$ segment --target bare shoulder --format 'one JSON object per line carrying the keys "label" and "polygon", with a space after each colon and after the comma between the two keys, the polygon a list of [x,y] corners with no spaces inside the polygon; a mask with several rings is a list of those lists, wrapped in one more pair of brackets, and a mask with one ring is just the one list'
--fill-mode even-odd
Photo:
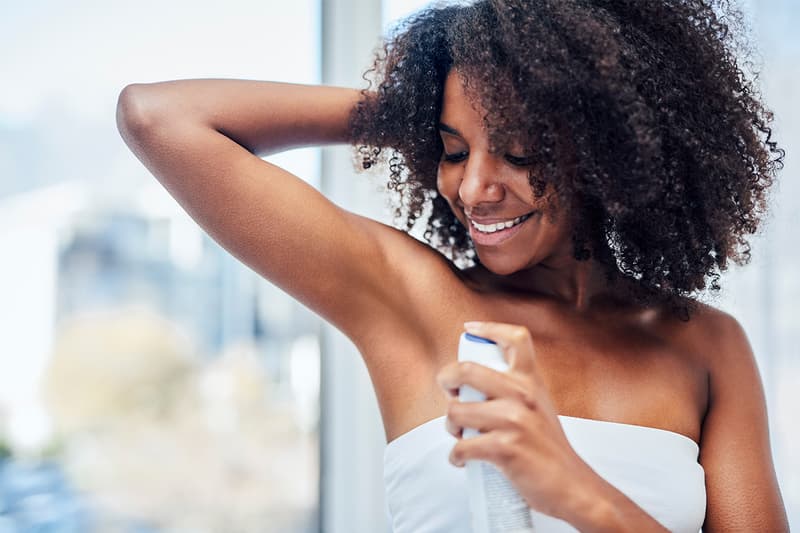
{"label": "bare shoulder", "polygon": [[[724,371],[726,366],[722,361],[727,357],[743,357],[740,353],[749,351],[749,343],[743,328],[736,318],[723,310],[702,302],[696,302],[696,308],[687,322],[673,317],[666,321],[667,325],[662,331],[666,335],[685,352],[689,354],[710,373]],[[738,351],[738,356],[732,355]]]}
{"label": "bare shoulder", "polygon": [[684,330],[703,357],[708,370],[709,388],[708,408],[703,421],[699,460],[706,474],[707,510],[703,531],[788,531],[788,524],[776,477],[771,452],[765,394],[757,362],[744,328],[734,316],[709,305],[701,303]]}

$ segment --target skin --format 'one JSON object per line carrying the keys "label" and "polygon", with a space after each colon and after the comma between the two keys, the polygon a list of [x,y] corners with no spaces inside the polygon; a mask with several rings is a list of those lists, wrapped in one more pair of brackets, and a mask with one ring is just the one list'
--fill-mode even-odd
{"label": "skin", "polygon": [[[687,324],[656,308],[638,308],[620,302],[600,275],[599,264],[572,260],[568,216],[558,216],[552,222],[536,216],[503,245],[476,249],[485,267],[460,271],[442,255],[399,230],[339,208],[304,181],[256,156],[294,147],[347,142],[347,117],[360,95],[356,90],[240,80],[182,80],[127,86],[120,96],[117,118],[121,134],[134,153],[198,223],[233,255],[340,329],[360,350],[374,385],[388,442],[432,418],[447,415],[447,429],[458,436],[463,426],[493,428],[482,442],[459,441],[450,457],[454,464],[482,456],[499,465],[532,506],[572,523],[582,531],[663,531],[660,525],[578,459],[561,430],[557,414],[659,428],[684,435],[698,443],[706,475],[707,513],[703,531],[789,531],[770,453],[764,395],[752,352],[741,326],[731,316],[704,305]],[[479,108],[464,95],[456,75],[448,77],[441,120],[450,130],[442,133],[446,153],[468,152],[462,161],[440,163],[437,185],[463,224],[467,215],[512,218],[535,210],[539,205],[527,186],[527,169],[488,151]],[[481,333],[498,341],[513,367],[504,375],[456,361],[458,339],[466,321],[486,322]],[[453,391],[466,382],[488,393],[490,400],[480,409],[453,403]]]}

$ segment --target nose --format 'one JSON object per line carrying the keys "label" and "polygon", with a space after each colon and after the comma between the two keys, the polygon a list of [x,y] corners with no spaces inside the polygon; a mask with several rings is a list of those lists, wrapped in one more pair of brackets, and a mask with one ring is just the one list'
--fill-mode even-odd
{"label": "nose", "polygon": [[476,206],[482,203],[495,203],[503,200],[505,193],[505,189],[500,174],[500,170],[486,158],[481,158],[474,156],[467,161],[459,188],[459,196],[464,206]]}

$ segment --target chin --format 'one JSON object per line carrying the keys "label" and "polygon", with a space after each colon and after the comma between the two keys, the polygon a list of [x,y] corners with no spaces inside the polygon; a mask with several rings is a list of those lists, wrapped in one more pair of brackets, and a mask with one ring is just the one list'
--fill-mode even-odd
{"label": "chin", "polygon": [[487,270],[494,274],[503,276],[510,275],[530,267],[529,262],[517,257],[512,257],[507,254],[497,253],[482,253],[477,255],[482,266]]}

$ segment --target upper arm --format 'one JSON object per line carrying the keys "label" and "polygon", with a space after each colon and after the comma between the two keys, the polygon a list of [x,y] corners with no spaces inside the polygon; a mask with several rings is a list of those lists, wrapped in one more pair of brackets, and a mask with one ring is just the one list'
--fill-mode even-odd
{"label": "upper arm", "polygon": [[354,341],[369,335],[381,323],[406,331],[414,327],[405,311],[409,305],[406,280],[410,277],[406,269],[443,268],[443,257],[412,237],[379,222],[342,209],[300,178],[260,158],[213,128],[188,120],[166,121],[143,116],[120,125],[123,136],[136,154],[176,200],[211,237],[245,264],[329,321]]}
{"label": "upper arm", "polygon": [[777,481],[771,453],[765,397],[762,383],[754,355],[743,329],[735,319],[723,312],[714,317],[713,331],[707,332],[714,341],[713,353],[709,353],[709,408],[703,423],[701,442],[700,461],[706,474],[707,512],[703,529],[704,533],[739,531],[788,532],[788,523]]}

